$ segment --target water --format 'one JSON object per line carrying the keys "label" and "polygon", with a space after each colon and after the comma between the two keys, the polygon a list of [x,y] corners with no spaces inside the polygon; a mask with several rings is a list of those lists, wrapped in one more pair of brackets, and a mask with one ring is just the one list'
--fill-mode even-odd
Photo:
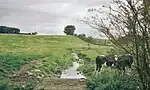
{"label": "water", "polygon": [[83,74],[77,71],[78,67],[79,69],[80,64],[77,62],[73,62],[73,66],[68,68],[68,69],[62,71],[62,73],[60,77],[60,78],[71,79],[78,79],[85,78],[83,79],[87,78],[83,75],[81,75]]}

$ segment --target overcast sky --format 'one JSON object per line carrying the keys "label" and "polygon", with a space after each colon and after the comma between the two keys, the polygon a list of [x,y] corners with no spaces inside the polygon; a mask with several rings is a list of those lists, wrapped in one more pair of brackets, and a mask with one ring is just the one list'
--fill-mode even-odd
{"label": "overcast sky", "polygon": [[109,1],[107,0],[0,0],[0,25],[12,26],[15,27],[19,28],[22,32],[31,32],[36,31],[40,34],[63,34],[63,30],[66,25],[71,24],[75,25],[76,27],[76,33],[85,33],[89,35],[95,34],[94,33],[90,27],[84,24],[80,21],[79,22],[78,17],[82,17],[87,14],[86,13],[87,9],[93,7],[98,7],[102,5],[104,5]]}

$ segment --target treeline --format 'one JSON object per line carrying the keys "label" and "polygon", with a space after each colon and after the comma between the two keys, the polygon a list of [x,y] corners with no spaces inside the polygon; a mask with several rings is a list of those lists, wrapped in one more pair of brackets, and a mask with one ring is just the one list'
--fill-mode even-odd
{"label": "treeline", "polygon": [[91,36],[88,36],[88,37],[84,34],[77,34],[79,35],[75,34],[73,35],[89,43],[97,45],[110,45],[112,44],[108,41],[110,40],[104,39],[96,39]]}
{"label": "treeline", "polygon": [[33,32],[31,33],[20,33],[18,34],[27,35],[34,35],[39,34],[37,32]]}
{"label": "treeline", "polygon": [[39,34],[37,32],[27,33],[20,33],[20,29],[12,27],[2,26],[0,26],[0,33],[7,34],[17,34],[30,35],[34,35]]}
{"label": "treeline", "polygon": [[18,34],[20,33],[20,29],[11,27],[1,26],[0,27],[0,33],[5,33]]}

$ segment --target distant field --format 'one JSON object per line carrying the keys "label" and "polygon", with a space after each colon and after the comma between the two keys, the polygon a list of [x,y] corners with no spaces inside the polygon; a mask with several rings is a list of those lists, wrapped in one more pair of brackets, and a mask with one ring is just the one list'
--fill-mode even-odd
{"label": "distant field", "polygon": [[41,54],[54,53],[59,56],[63,55],[61,54],[66,54],[68,50],[72,49],[74,50],[78,50],[89,55],[90,57],[94,57],[99,54],[105,54],[106,52],[109,48],[108,46],[102,46],[90,45],[91,49],[88,50],[86,49],[88,45],[87,44],[87,43],[78,38],[73,36],[55,35],[2,35],[4,34],[0,35],[0,53],[12,52],[15,53],[22,53],[28,55],[37,55]]}

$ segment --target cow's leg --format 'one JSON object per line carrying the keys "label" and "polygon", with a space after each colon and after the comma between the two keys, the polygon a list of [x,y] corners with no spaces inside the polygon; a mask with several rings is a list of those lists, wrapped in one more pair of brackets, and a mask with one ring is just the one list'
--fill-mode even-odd
{"label": "cow's leg", "polygon": [[99,69],[99,64],[96,64],[96,71],[100,70]]}
{"label": "cow's leg", "polygon": [[102,65],[99,65],[98,73],[99,71],[100,73],[100,71],[102,67]]}
{"label": "cow's leg", "polygon": [[128,65],[131,70],[131,64]]}
{"label": "cow's leg", "polygon": [[125,67],[122,68],[125,73]]}

